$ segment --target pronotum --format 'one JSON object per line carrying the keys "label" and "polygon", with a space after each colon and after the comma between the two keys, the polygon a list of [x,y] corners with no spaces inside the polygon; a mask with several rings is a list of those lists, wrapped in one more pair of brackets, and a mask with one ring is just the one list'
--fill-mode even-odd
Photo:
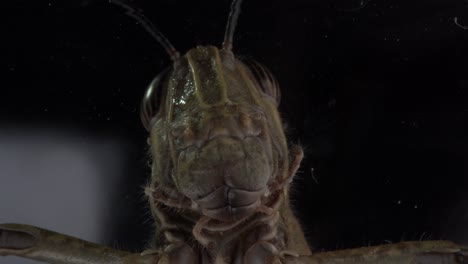
{"label": "pronotum", "polygon": [[407,242],[389,245],[323,253],[312,253],[309,249],[299,226],[289,206],[288,187],[299,166],[303,154],[299,146],[288,146],[277,110],[280,98],[279,86],[271,73],[259,63],[239,60],[232,51],[234,31],[239,13],[241,0],[233,0],[222,49],[212,46],[197,46],[181,56],[164,36],[155,29],[145,17],[121,1],[113,1],[122,6],[154,35],[170,56],[173,64],[153,80],[143,100],[141,115],[144,126],[149,131],[152,150],[152,180],[145,190],[158,228],[153,246],[139,254],[120,251],[35,227],[15,224],[0,225],[0,254],[20,256],[52,263],[256,263],[466,263],[467,249],[447,241]]}

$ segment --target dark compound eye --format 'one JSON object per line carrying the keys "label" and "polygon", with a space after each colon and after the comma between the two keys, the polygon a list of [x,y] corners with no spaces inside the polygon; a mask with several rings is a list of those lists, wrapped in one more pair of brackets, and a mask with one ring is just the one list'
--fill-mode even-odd
{"label": "dark compound eye", "polygon": [[156,120],[156,116],[160,110],[162,102],[162,98],[165,92],[164,85],[165,78],[169,70],[168,68],[156,76],[150,84],[146,91],[141,104],[140,113],[140,117],[143,125],[147,131],[150,131],[152,127]]}
{"label": "dark compound eye", "polygon": [[279,104],[281,99],[281,95],[280,91],[279,84],[274,76],[265,66],[254,60],[248,59],[242,59],[242,61],[250,70],[255,80],[258,84],[262,90],[262,92],[271,97],[276,102],[276,106],[280,105]]}

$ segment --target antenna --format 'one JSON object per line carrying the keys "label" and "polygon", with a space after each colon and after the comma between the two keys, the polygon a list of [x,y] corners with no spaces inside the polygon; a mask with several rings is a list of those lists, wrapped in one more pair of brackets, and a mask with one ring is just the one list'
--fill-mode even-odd
{"label": "antenna", "polygon": [[222,46],[223,50],[230,51],[231,53],[233,46],[233,37],[234,33],[237,23],[237,21],[241,11],[241,6],[242,0],[233,0],[232,4],[231,5],[231,10],[229,15],[225,33],[224,40]]}
{"label": "antenna", "polygon": [[175,62],[180,56],[179,52],[177,51],[167,38],[163,35],[161,31],[158,30],[146,16],[144,16],[142,12],[131,5],[131,4],[124,0],[109,0],[110,3],[117,5],[125,9],[127,15],[133,18],[140,23],[143,28],[163,47],[170,57],[171,60]]}

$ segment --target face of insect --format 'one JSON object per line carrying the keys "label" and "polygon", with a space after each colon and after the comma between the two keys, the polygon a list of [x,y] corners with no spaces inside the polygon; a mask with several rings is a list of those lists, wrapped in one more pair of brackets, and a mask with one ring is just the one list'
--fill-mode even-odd
{"label": "face of insect", "polygon": [[[174,189],[198,204],[201,208],[204,215],[226,221],[242,217],[250,213],[259,205],[262,195],[268,191],[268,184],[275,179],[284,176],[288,166],[287,146],[276,107],[279,99],[279,90],[272,76],[258,64],[253,64],[249,67],[235,58],[232,53],[209,46],[194,48],[174,64],[174,69],[152,84],[143,105],[142,117],[151,133],[150,137],[153,157],[153,182],[158,188]],[[155,101],[160,104],[157,115],[151,119]],[[160,91],[160,97],[155,96]]]}

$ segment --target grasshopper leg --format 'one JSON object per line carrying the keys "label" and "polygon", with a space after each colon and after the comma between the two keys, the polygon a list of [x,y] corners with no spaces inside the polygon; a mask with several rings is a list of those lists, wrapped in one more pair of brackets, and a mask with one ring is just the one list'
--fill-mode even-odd
{"label": "grasshopper leg", "polygon": [[338,263],[347,264],[468,264],[468,248],[456,244],[449,241],[425,241],[421,242],[404,242],[386,245],[360,248],[319,253],[308,256],[301,256],[297,258],[290,258],[288,263],[301,264],[334,264]]}
{"label": "grasshopper leg", "polygon": [[0,256],[5,256],[12,255],[42,261],[46,263],[63,264],[82,264],[86,263],[93,264],[100,264],[115,263],[128,264],[132,263],[139,264],[148,264],[157,262],[159,255],[150,255],[142,256],[138,254],[117,250],[104,246],[86,241],[73,237],[32,226],[17,224],[0,224]]}

